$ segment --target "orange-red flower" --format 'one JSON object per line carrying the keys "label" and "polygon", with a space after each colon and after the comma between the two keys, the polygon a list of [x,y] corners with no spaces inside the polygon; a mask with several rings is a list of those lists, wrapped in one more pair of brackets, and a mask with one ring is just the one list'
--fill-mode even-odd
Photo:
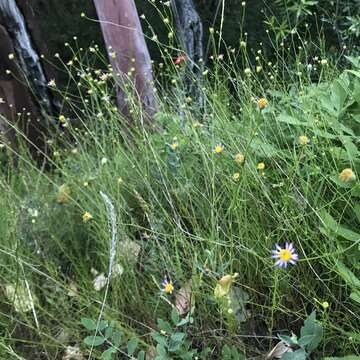
{"label": "orange-red flower", "polygon": [[187,59],[186,55],[179,55],[175,60],[174,58],[174,63],[175,65],[179,65],[183,62],[187,60]]}

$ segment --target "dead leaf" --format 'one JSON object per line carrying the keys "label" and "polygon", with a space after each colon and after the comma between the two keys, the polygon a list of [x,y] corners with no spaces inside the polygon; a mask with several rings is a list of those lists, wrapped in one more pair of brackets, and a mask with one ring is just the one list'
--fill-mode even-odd
{"label": "dead leaf", "polygon": [[280,359],[285,353],[289,352],[293,352],[293,351],[289,345],[285,342],[284,341],[280,341],[280,342],[276,344],[274,348],[268,353],[265,359],[268,360],[274,359],[275,358]]}
{"label": "dead leaf", "polygon": [[182,286],[178,292],[176,292],[175,299],[175,307],[179,314],[180,315],[184,315],[189,312],[190,308],[191,308],[192,292],[192,284],[190,279],[183,287]]}
{"label": "dead leaf", "polygon": [[214,290],[214,294],[215,298],[222,298],[229,295],[230,290],[232,285],[234,281],[238,276],[238,272],[233,275],[227,275],[223,276],[220,280],[218,280],[217,284]]}
{"label": "dead leaf", "polygon": [[141,249],[140,245],[139,245],[134,241],[130,240],[126,240],[119,243],[119,252],[120,256],[124,257],[129,263],[136,263],[139,254]]}

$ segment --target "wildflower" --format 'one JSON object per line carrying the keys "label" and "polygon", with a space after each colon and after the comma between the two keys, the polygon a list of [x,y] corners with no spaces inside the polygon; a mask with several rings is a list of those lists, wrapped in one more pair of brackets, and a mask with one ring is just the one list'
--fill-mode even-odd
{"label": "wildflower", "polygon": [[257,169],[260,170],[264,170],[265,168],[265,164],[262,162],[261,162],[257,164]]}
{"label": "wildflower", "polygon": [[0,98],[0,104],[4,104],[5,102],[3,98],[1,96]]}
{"label": "wildflower", "polygon": [[186,55],[180,55],[174,60],[174,64],[177,65],[179,65],[185,61],[187,60],[187,59]]}
{"label": "wildflower", "polygon": [[68,67],[69,66],[73,65],[73,61],[71,60],[67,62]]}
{"label": "wildflower", "polygon": [[245,75],[250,76],[251,74],[251,69],[250,68],[246,68],[244,71]]}
{"label": "wildflower", "polygon": [[238,181],[240,177],[240,173],[239,172],[235,172],[237,173],[234,173],[232,177],[234,181]]}
{"label": "wildflower", "polygon": [[214,294],[216,298],[221,298],[229,295],[230,290],[233,283],[238,276],[239,275],[238,273],[234,273],[234,275],[227,275],[223,276],[220,280],[218,280],[217,284],[214,290]]}
{"label": "wildflower", "polygon": [[320,64],[324,66],[328,64],[328,63],[327,59],[323,59],[319,62],[322,63]]}
{"label": "wildflower", "polygon": [[273,255],[271,257],[278,260],[275,262],[275,266],[282,267],[287,267],[288,263],[294,265],[298,259],[298,256],[292,243],[285,242],[285,248],[281,248],[279,245],[275,245],[276,249],[272,251]]}
{"label": "wildflower", "polygon": [[121,177],[120,176],[117,180],[118,184],[122,184],[123,182],[123,178]]}
{"label": "wildflower", "polygon": [[171,144],[170,145],[171,149],[175,151],[177,149],[178,145],[178,144],[176,141]]}
{"label": "wildflower", "polygon": [[109,54],[111,58],[115,59],[116,57],[116,52],[110,52]]}
{"label": "wildflower", "polygon": [[239,164],[242,164],[245,160],[245,156],[241,153],[239,153],[234,156],[234,161]]}
{"label": "wildflower", "polygon": [[13,60],[15,56],[13,55],[15,54],[12,53],[8,54],[8,58],[11,60]]}
{"label": "wildflower", "polygon": [[300,145],[307,145],[310,141],[310,139],[305,135],[301,135],[300,137],[299,135],[298,141]]}
{"label": "wildflower", "polygon": [[218,144],[214,146],[213,150],[215,154],[219,154],[223,152],[224,149],[222,145],[220,144]]}
{"label": "wildflower", "polygon": [[83,11],[80,15],[81,17],[85,17],[86,16],[84,12]]}
{"label": "wildflower", "polygon": [[56,84],[55,79],[51,79],[48,83],[47,85],[50,87],[56,87]]}
{"label": "wildflower", "polygon": [[95,291],[99,291],[104,288],[107,282],[107,279],[103,273],[100,274],[94,278],[93,283],[93,284]]}
{"label": "wildflower", "polygon": [[108,73],[103,73],[102,75],[101,73],[100,80],[102,81],[106,81],[110,76],[110,74]]}
{"label": "wildflower", "polygon": [[58,189],[57,197],[57,201],[59,204],[63,204],[68,202],[70,198],[71,192],[70,187],[66,184],[62,184]]}
{"label": "wildflower", "polygon": [[170,22],[169,18],[164,18],[163,21],[165,24],[169,24]]}
{"label": "wildflower", "polygon": [[93,217],[90,212],[87,211],[83,214],[82,218],[85,223],[93,219]]}
{"label": "wildflower", "polygon": [[161,291],[167,294],[172,294],[174,290],[174,285],[172,281],[166,277],[165,277],[161,285],[162,285],[162,287]]}
{"label": "wildflower", "polygon": [[343,182],[350,182],[355,180],[356,178],[356,176],[351,168],[347,168],[343,170],[342,170],[340,174],[339,175],[339,179]]}
{"label": "wildflower", "polygon": [[104,157],[101,159],[101,165],[105,165],[108,161],[108,159]]}
{"label": "wildflower", "polygon": [[263,68],[261,68],[263,67],[259,65],[257,66],[256,67],[256,72],[259,73],[261,72]]}
{"label": "wildflower", "polygon": [[214,28],[212,27],[209,28],[209,33],[212,34],[214,34]]}
{"label": "wildflower", "polygon": [[66,119],[64,115],[60,115],[59,118],[58,118],[61,123],[65,123],[66,121]]}
{"label": "wildflower", "polygon": [[263,98],[260,98],[257,102],[259,109],[264,109],[268,104],[268,103],[267,99]]}
{"label": "wildflower", "polygon": [[246,43],[245,41],[241,41],[240,43],[240,47],[245,48],[247,44]]}
{"label": "wildflower", "polygon": [[322,306],[324,310],[328,309],[330,305],[329,304],[327,301],[325,301],[321,303],[321,307]]}

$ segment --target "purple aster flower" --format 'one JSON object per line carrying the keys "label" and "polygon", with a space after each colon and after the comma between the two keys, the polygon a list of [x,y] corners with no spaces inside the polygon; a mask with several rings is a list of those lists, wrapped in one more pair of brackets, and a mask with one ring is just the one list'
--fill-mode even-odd
{"label": "purple aster flower", "polygon": [[282,267],[287,267],[288,263],[294,265],[298,259],[298,255],[292,243],[285,242],[285,248],[281,248],[280,246],[276,244],[275,247],[277,249],[272,251],[272,258],[277,259],[276,263],[275,261],[275,266]]}

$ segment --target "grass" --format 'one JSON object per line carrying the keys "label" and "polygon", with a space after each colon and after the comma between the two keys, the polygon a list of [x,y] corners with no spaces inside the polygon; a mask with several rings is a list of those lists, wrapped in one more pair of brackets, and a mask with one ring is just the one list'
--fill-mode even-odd
{"label": "grass", "polygon": [[[170,321],[172,308],[183,292],[183,288],[191,283],[191,306],[185,306],[191,317],[182,328],[192,349],[200,352],[208,347],[209,355],[197,355],[201,358],[224,358],[223,345],[234,346],[249,359],[262,358],[278,341],[277,334],[298,334],[305,318],[314,310],[324,332],[321,343],[312,357],[359,355],[359,236],[356,231],[360,220],[358,178],[348,182],[341,181],[338,176],[343,169],[350,167],[357,176],[359,168],[359,75],[356,58],[352,58],[354,73],[342,72],[336,68],[337,59],[327,59],[320,53],[311,70],[306,61],[309,55],[306,49],[297,53],[297,61],[293,67],[286,62],[286,48],[273,66],[262,56],[257,61],[263,67],[258,73],[253,66],[249,77],[229,61],[235,55],[248,61],[249,52],[243,47],[238,55],[228,52],[224,61],[218,53],[203,86],[205,106],[202,112],[194,99],[187,99],[181,80],[183,65],[175,67],[169,63],[163,71],[160,110],[154,121],[155,128],[147,124],[141,109],[129,95],[133,119],[131,125],[120,116],[107,96],[111,96],[114,86],[111,78],[99,83],[85,56],[68,69],[76,81],[82,83],[78,93],[63,91],[68,126],[47,141],[52,151],[48,170],[40,169],[22,150],[16,169],[4,160],[0,180],[1,284],[4,292],[0,305],[1,336],[0,351],[2,358],[67,359],[64,348],[79,345],[85,358],[99,358],[108,345],[92,348],[82,342],[90,334],[81,323],[81,318],[106,319],[123,332],[126,342],[118,347],[118,358],[128,358],[126,344],[129,339],[137,338],[139,348],[149,353],[158,341],[150,334],[161,329],[158,318]],[[108,227],[109,214],[99,192],[107,193],[116,210],[118,239],[116,263],[121,265],[122,273],[110,281],[109,292],[94,290],[95,271],[107,276],[110,238]],[[300,255],[297,264],[284,269],[274,267],[271,251],[275,245],[292,242]],[[237,311],[237,320],[213,294],[220,277],[239,273],[232,284],[233,304]],[[5,288],[10,285],[27,300],[27,311],[16,309],[16,300]],[[173,295],[161,293],[161,283],[165,276],[175,283]],[[261,110],[258,104],[260,98],[267,98],[268,104]],[[299,136],[306,136],[310,141],[300,145]],[[244,161],[234,161],[237,154],[244,154]],[[87,211],[93,217],[84,222],[83,216]],[[215,145],[222,145],[219,153],[214,153]],[[85,74],[77,79],[75,73]]]}

